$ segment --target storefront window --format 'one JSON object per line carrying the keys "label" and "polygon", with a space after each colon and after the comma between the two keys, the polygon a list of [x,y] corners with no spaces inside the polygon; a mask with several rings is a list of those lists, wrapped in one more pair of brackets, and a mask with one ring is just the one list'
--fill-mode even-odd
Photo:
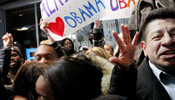
{"label": "storefront window", "polygon": [[[37,46],[37,41],[41,41],[47,39],[47,38],[44,33],[40,30],[39,25],[40,20],[41,16],[40,9],[39,5],[40,3],[36,4],[32,4],[21,7],[16,8],[12,9],[6,10],[6,28],[7,32],[12,33],[13,37],[14,37],[14,41],[15,41],[21,44],[22,49],[24,56],[26,56],[25,51],[28,48],[36,48]],[[39,28],[36,28],[36,24],[37,26]],[[37,35],[37,31],[38,33],[38,38]],[[37,13],[36,15],[35,10]],[[36,20],[37,17],[37,21]],[[37,24],[35,23],[37,22]],[[36,6],[36,9],[35,8]]]}

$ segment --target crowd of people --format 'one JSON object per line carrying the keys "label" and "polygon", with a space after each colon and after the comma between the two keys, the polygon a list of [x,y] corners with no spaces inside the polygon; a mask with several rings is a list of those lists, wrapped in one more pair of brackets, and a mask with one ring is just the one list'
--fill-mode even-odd
{"label": "crowd of people", "polygon": [[[109,44],[104,44],[104,42],[100,40],[96,42],[93,41],[93,38],[99,38],[98,35],[94,35],[92,39],[92,48],[83,47],[80,53],[74,50],[74,44],[70,38],[66,38],[61,41],[56,41],[49,35],[48,31],[49,25],[41,17],[40,24],[40,28],[47,34],[48,38],[47,42],[42,42],[37,48],[34,54],[35,59],[32,61],[25,61],[18,46],[13,45],[13,37],[10,33],[6,33],[2,38],[3,42],[3,46],[1,50],[0,63],[1,68],[0,93],[0,98],[3,100],[175,100],[175,9],[169,8],[158,8],[160,9],[155,9],[147,13],[147,15],[141,24],[138,31],[132,39],[128,26],[121,24],[122,38],[114,31],[113,35],[116,41],[117,47],[117,51],[112,48]],[[144,55],[144,59],[139,66],[135,60],[137,43],[140,44]],[[92,32],[93,34],[101,34],[99,21],[96,21]]]}

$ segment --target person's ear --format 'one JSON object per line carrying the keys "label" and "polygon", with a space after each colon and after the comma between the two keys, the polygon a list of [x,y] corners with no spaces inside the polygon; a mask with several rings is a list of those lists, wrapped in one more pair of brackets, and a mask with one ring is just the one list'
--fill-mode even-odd
{"label": "person's ear", "polygon": [[147,46],[145,41],[141,41],[141,47],[143,51],[145,56],[147,56],[146,46],[147,48]]}

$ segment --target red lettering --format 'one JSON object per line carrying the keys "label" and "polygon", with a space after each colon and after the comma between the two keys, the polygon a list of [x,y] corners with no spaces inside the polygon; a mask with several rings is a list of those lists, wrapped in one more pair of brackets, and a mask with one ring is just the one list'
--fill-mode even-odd
{"label": "red lettering", "polygon": [[[126,4],[125,0],[119,0],[120,9],[126,8],[127,6],[127,2]],[[121,5],[124,4],[124,6]]]}

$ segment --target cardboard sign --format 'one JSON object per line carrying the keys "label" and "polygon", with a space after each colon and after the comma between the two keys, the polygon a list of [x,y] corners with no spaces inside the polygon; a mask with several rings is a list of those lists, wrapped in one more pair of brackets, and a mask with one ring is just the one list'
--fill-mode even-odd
{"label": "cardboard sign", "polygon": [[44,18],[44,22],[45,21],[49,22],[49,29],[50,35],[56,40],[60,40],[57,38],[64,37],[65,37],[83,27],[93,22],[98,19],[106,20],[107,19],[112,19],[128,17],[131,13],[133,6],[134,8],[135,0],[43,0],[40,5],[42,18]]}

